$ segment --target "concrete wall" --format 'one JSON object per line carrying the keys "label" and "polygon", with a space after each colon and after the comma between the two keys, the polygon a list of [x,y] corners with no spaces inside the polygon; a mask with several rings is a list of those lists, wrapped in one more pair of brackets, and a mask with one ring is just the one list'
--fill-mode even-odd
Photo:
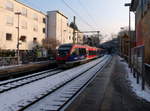
{"label": "concrete wall", "polygon": [[[42,38],[43,40],[46,36],[46,34],[42,32],[44,27],[46,31],[46,24],[42,22],[44,17],[46,20],[46,15],[27,6],[14,0],[0,0],[0,43],[0,49],[9,50],[15,50],[17,46],[17,40],[18,32],[16,27],[18,26],[18,16],[14,13],[16,12],[20,12],[23,14],[21,15],[20,16],[20,36],[26,36],[26,38],[25,42],[20,41],[21,45],[20,46],[20,50],[31,50],[32,48],[35,44],[35,42],[33,42],[33,38],[37,38],[37,42],[40,44],[42,44]],[[10,40],[6,40],[6,33],[8,33],[12,34],[12,39]]]}

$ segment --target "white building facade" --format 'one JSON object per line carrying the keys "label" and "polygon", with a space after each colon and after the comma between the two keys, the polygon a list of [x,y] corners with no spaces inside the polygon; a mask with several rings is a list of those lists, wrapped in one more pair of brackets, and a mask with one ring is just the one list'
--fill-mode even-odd
{"label": "white building facade", "polygon": [[[47,37],[51,39],[56,39],[54,40],[59,41],[60,44],[71,43],[73,43],[73,28],[70,27],[68,23],[68,19],[65,15],[58,11],[48,11],[47,14],[48,18],[47,27],[48,31],[47,29]],[[75,36],[75,43],[79,43],[82,44],[83,42],[83,33],[80,32],[76,30],[75,33],[76,31]]]}
{"label": "white building facade", "polygon": [[57,40],[61,44],[65,43],[68,36],[68,18],[58,11],[48,11],[47,14],[48,18],[47,27],[48,28],[47,37],[53,39]]}
{"label": "white building facade", "polygon": [[[65,15],[58,11],[49,11],[48,10],[47,15],[24,4],[16,0],[0,0],[0,50],[17,50],[18,36],[18,31],[19,33],[19,44],[20,42],[19,49],[23,51],[30,50],[31,50],[38,44],[42,46],[42,43],[43,39],[47,38],[52,39],[59,41],[59,44],[72,43],[73,43],[73,28],[70,27],[68,23],[68,19]],[[74,31],[76,32],[75,37],[75,43],[83,44],[83,33],[78,32],[80,31]],[[18,20],[19,22],[19,32],[18,29]],[[15,13],[21,13],[18,15]],[[18,18],[19,15],[19,19]]]}
{"label": "white building facade", "polygon": [[[0,43],[0,49],[3,50],[15,50],[17,49],[18,35],[18,28],[17,30],[18,24],[18,19],[19,21],[19,41],[20,45],[19,46],[20,50],[32,50],[32,48],[37,44],[41,44],[42,46],[42,41],[46,36],[46,22],[47,16],[43,13],[40,12],[25,5],[15,0],[0,0]],[[21,13],[20,15],[15,14],[18,12]],[[19,15],[19,19],[18,18]]]}

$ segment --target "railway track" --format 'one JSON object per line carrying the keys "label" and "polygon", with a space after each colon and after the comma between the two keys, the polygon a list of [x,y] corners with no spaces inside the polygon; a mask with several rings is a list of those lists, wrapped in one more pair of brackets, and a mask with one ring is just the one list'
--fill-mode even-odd
{"label": "railway track", "polygon": [[49,70],[48,70],[37,73],[34,73],[34,74],[23,77],[17,78],[18,79],[9,80],[2,82],[0,82],[0,93],[3,93],[12,89],[18,88],[19,87],[33,82],[38,80],[43,79],[45,78],[61,72],[62,72],[62,70],[58,70],[57,68]]}
{"label": "railway track", "polygon": [[[59,110],[63,110],[78,93],[95,77],[97,72],[103,68],[108,62],[111,58],[110,56],[106,56],[102,58],[80,66],[54,75],[43,79],[38,81],[34,81],[33,83],[27,84],[21,87],[16,88],[16,90],[11,90],[1,94],[0,95],[0,110],[11,111],[22,111],[24,110],[29,111],[41,111],[52,110],[54,111]],[[8,102],[4,99],[9,98],[12,101]],[[4,100],[2,104],[1,102],[2,100]],[[21,91],[26,91],[24,92]],[[15,97],[12,96],[14,95]]]}

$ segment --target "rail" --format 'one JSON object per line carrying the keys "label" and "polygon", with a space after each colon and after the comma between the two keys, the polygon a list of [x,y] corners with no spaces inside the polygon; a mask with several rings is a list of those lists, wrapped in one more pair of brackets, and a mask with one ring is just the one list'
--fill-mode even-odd
{"label": "rail", "polygon": [[[10,109],[20,111],[25,110],[29,108],[35,104],[37,105],[40,100],[47,98],[48,94],[54,98],[56,98],[60,99],[58,95],[56,94],[62,94],[62,96],[66,96],[65,98],[61,98],[61,99],[65,99],[65,101],[60,100],[61,104],[64,105],[64,103],[68,102],[68,99],[76,92],[70,92],[72,93],[67,92],[63,92],[61,93],[57,90],[66,89],[71,90],[71,88],[67,88],[64,86],[68,85],[67,86],[71,84],[73,85],[75,89],[72,90],[79,90],[82,84],[83,86],[85,82],[90,79],[90,77],[95,75],[97,71],[103,67],[108,61],[110,57],[111,56],[106,56],[99,59],[100,60],[95,60],[89,63],[82,65],[55,75],[42,79],[43,80],[32,82],[34,83],[27,84],[24,86],[23,87],[19,87],[15,90],[10,90],[8,95],[8,92],[0,94],[0,110],[6,110],[12,108]],[[81,80],[74,82],[79,86],[75,86],[72,82],[73,81],[78,78]],[[12,84],[8,84],[5,88],[9,87],[9,85],[13,85],[16,83]],[[6,100],[6,98],[11,98],[10,101]],[[54,100],[53,102],[57,102],[57,99],[56,101]],[[82,75],[82,80],[80,79],[81,77]],[[23,82],[25,81],[21,81],[21,83]],[[52,100],[54,99],[50,99],[48,100]],[[51,95],[56,95],[54,96]],[[14,95],[15,93],[15,97]],[[51,103],[50,101],[49,103]],[[4,106],[6,107],[3,107]]]}
{"label": "rail", "polygon": [[4,93],[5,92],[19,87],[25,85],[36,81],[42,79],[52,76],[63,71],[55,69],[53,69],[51,70],[43,71],[38,73],[34,73],[34,74],[23,77],[17,78],[18,79],[9,80],[5,82],[4,80],[4,82],[0,82],[0,93]]}
{"label": "rail", "polygon": [[[104,59],[97,63],[93,66],[76,76],[62,84],[53,90],[51,90],[46,94],[40,97],[36,100],[25,106],[20,109],[19,111],[24,111],[22,110],[29,111],[32,109],[35,110],[38,108],[38,109],[42,109],[38,107],[40,107],[41,106],[36,106],[36,107],[33,105],[37,105],[42,99],[42,102],[44,98],[48,98],[48,100],[51,100],[46,104],[49,104],[49,108],[51,108],[48,110],[54,110],[54,111],[58,110],[62,110],[63,109],[67,106],[68,106],[68,105],[77,94],[78,93],[83,89],[81,88],[85,88],[83,87],[90,82],[90,80],[94,78],[97,72],[103,68],[105,66],[104,63],[107,64],[109,60],[105,58]],[[72,91],[68,92],[64,92],[64,89],[68,89],[69,90],[69,89]],[[76,79],[80,79],[77,83]],[[75,83],[74,85],[72,82],[76,82]],[[99,64],[103,63],[103,65],[101,65]],[[94,67],[97,67],[95,70]],[[93,75],[91,73],[93,72],[94,72]],[[75,84],[78,84],[77,87]],[[55,97],[55,99],[51,99],[53,98]],[[43,108],[47,109],[46,107]],[[61,97],[58,96],[60,95]],[[88,72],[92,72],[90,73]],[[81,78],[82,76],[82,80]],[[58,104],[59,102],[59,106]],[[34,109],[35,107],[36,109]],[[86,78],[88,79],[85,79]],[[42,103],[43,105],[43,102]]]}

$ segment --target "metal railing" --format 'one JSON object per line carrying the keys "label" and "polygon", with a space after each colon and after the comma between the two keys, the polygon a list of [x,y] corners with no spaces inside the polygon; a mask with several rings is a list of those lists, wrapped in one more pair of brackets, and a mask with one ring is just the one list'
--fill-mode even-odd
{"label": "metal railing", "polygon": [[133,76],[136,78],[137,82],[138,85],[140,82],[140,76],[142,79],[142,84],[141,84],[143,91],[145,88],[145,74],[144,59],[144,46],[142,45],[143,46],[139,46],[132,49],[132,53],[131,56],[132,54],[131,59],[131,68],[133,72]]}
{"label": "metal railing", "polygon": [[17,64],[17,57],[0,57],[0,66],[4,66],[15,65]]}

